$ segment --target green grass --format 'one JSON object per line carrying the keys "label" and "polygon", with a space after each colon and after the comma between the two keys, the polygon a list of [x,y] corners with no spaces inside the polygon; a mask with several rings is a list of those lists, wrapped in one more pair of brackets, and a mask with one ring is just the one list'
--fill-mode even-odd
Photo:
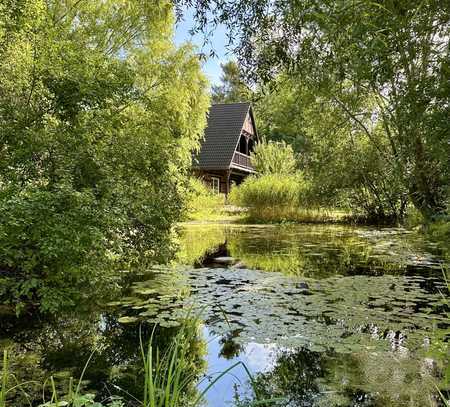
{"label": "green grass", "polygon": [[348,221],[348,212],[343,211],[326,209],[322,208],[318,209],[308,208],[302,208],[294,206],[283,206],[268,207],[251,207],[249,208],[246,220],[247,223],[340,223]]}
{"label": "green grass", "polygon": [[349,215],[349,212],[314,207],[310,204],[309,191],[309,185],[300,174],[287,175],[275,174],[248,177],[240,186],[234,188],[231,192],[229,198],[230,203],[247,208],[246,217],[245,222],[250,223],[313,223],[342,222],[346,220]]}
{"label": "green grass", "polygon": [[187,203],[186,220],[196,221],[208,219],[213,220],[222,216],[224,210],[225,198],[224,194],[216,194],[210,189],[199,179],[195,178],[191,178],[190,183],[190,189],[187,198]]}

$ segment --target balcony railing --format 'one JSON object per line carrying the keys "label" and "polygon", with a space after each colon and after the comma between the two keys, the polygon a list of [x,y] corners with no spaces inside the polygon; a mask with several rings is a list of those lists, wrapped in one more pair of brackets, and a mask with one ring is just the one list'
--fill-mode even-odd
{"label": "balcony railing", "polygon": [[254,168],[251,162],[250,156],[244,154],[239,152],[235,151],[233,156],[232,163],[237,165],[243,167],[253,170]]}

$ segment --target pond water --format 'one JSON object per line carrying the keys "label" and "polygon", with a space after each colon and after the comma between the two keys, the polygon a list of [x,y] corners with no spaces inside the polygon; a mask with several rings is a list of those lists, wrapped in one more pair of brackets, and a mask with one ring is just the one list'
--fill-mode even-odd
{"label": "pond water", "polygon": [[[154,323],[158,324],[155,341],[163,348],[178,331],[180,321],[190,312],[200,314],[198,339],[190,346],[191,370],[197,374],[200,384],[193,383],[191,391],[195,394],[226,369],[241,360],[253,376],[253,386],[263,398],[282,398],[278,406],[442,406],[437,389],[448,392],[449,366],[448,342],[449,338],[448,291],[444,276],[449,246],[425,240],[423,236],[403,229],[358,227],[331,225],[261,226],[191,224],[180,228],[178,254],[170,266],[161,266],[133,274],[124,273],[113,295],[99,293],[94,303],[87,298],[77,312],[44,319],[32,318],[25,319],[3,318],[0,334],[0,347],[7,347],[13,353],[12,368],[20,380],[35,380],[55,371],[59,386],[64,387],[65,378],[80,375],[86,361],[95,349],[86,377],[85,387],[96,391],[100,397],[118,393],[124,389],[130,394],[141,397],[142,380],[139,338],[148,339]],[[254,396],[244,366],[238,366],[220,380],[206,395],[205,406],[248,406]],[[23,400],[18,392],[13,401],[19,407]]]}

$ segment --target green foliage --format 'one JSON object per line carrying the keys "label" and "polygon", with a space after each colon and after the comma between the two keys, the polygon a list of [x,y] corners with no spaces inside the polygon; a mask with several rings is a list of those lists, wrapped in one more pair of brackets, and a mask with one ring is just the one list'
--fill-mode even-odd
{"label": "green foliage", "polygon": [[243,80],[238,64],[234,61],[230,61],[221,65],[222,71],[223,72],[221,78],[222,85],[212,85],[212,103],[231,103],[248,101],[251,95],[251,91]]}
{"label": "green foliage", "polygon": [[97,282],[102,269],[112,267],[112,253],[114,246],[106,241],[103,231],[107,226],[112,228],[121,226],[116,219],[109,217],[91,191],[78,192],[69,187],[62,185],[48,191],[30,185],[20,191],[10,189],[2,191],[0,206],[1,219],[0,228],[0,257],[3,271],[0,287],[0,296],[4,302],[15,306],[16,312],[20,313],[26,304],[39,306],[42,311],[56,312],[60,307],[71,306],[85,294],[82,287]]}
{"label": "green foliage", "polygon": [[[280,137],[277,128],[284,125],[286,115],[295,116],[296,120],[290,123],[291,129],[287,129],[286,139],[295,138],[301,142],[301,147],[294,143],[295,148],[300,148],[297,155],[300,167],[311,182],[310,197],[311,203],[317,205],[351,210],[358,217],[371,221],[400,220],[405,216],[408,199],[408,191],[404,184],[405,173],[395,163],[395,157],[389,153],[389,139],[380,125],[372,126],[370,110],[371,98],[358,105],[360,109],[367,108],[367,113],[357,119],[367,128],[367,132],[361,129],[360,125],[350,124],[338,103],[327,103],[323,97],[312,92],[302,83],[292,78],[284,77],[279,79],[276,91],[268,92],[259,103],[259,108],[262,112],[262,127],[267,129],[266,137],[271,140]],[[352,92],[349,88],[346,102],[356,104]],[[275,106],[268,116],[264,115],[266,106]],[[293,103],[294,98],[298,103]]]}
{"label": "green foliage", "polygon": [[189,181],[189,191],[186,199],[187,205],[187,215],[189,219],[196,220],[203,220],[207,219],[211,220],[215,217],[220,216],[224,208],[225,198],[223,194],[216,194],[199,179],[192,176]]}
{"label": "green foliage", "polygon": [[[51,376],[47,383],[50,388],[51,397],[49,401],[44,401],[37,407],[120,407],[124,407],[124,403],[122,402],[122,398],[113,396],[109,397],[109,399],[102,402],[95,402],[95,394],[88,393],[84,394],[80,392],[80,385],[84,376],[82,375],[77,386],[75,386],[72,377],[68,385],[68,394],[60,398],[55,385],[54,378]],[[7,394],[17,389],[19,389],[27,399],[28,395],[26,391],[26,385],[32,383],[19,383],[15,380],[15,385],[8,384],[15,378],[9,370],[9,360],[8,353],[5,349],[4,354],[2,368],[2,377],[0,391],[0,407],[7,407],[10,405],[7,401]],[[47,382],[43,384],[43,396],[44,396]],[[29,403],[31,406],[31,401],[27,400]]]}
{"label": "green foliage", "polygon": [[[308,143],[306,132],[308,129],[305,120],[305,113],[313,101],[311,97],[304,92],[301,95],[297,88],[291,81],[284,77],[279,79],[273,89],[262,86],[257,92],[258,98],[255,104],[256,117],[258,124],[259,133],[263,135],[269,143],[271,141],[284,142],[291,147],[298,158],[308,150]],[[321,120],[316,120],[317,123]]]}
{"label": "green foliage", "polygon": [[441,219],[443,220],[439,220],[432,223],[428,226],[430,235],[434,238],[438,240],[450,242],[450,222],[449,220]]}
{"label": "green foliage", "polygon": [[[42,394],[43,402],[37,407],[123,407],[127,405],[146,407],[179,407],[190,406],[194,407],[203,405],[205,395],[225,376],[240,366],[252,383],[252,377],[247,367],[241,362],[235,363],[216,375],[204,389],[193,397],[190,393],[192,386],[198,379],[196,370],[191,367],[190,356],[191,348],[198,340],[200,321],[199,317],[192,317],[188,313],[176,335],[171,339],[167,348],[163,350],[154,345],[154,335],[157,325],[154,328],[148,345],[145,349],[140,335],[140,349],[143,362],[141,373],[144,377],[142,401],[136,398],[126,401],[127,397],[121,397],[112,395],[101,401],[96,401],[97,395],[93,393],[82,392],[83,376],[89,368],[89,363],[93,355],[89,359],[84,368],[80,378],[75,382],[71,376],[67,385],[67,392],[59,394],[53,375],[42,384]],[[7,397],[8,393],[20,389],[30,405],[32,405],[25,388],[33,382],[19,383],[10,387],[10,378],[14,376],[9,372],[9,363],[7,351],[4,352],[0,381],[0,407],[8,407],[10,404]],[[258,405],[262,402],[272,404],[272,400],[262,400],[255,394],[257,403],[251,405]],[[121,389],[116,386],[117,390],[130,396],[126,389]],[[46,393],[49,388],[50,394]]]}
{"label": "green foliage", "polygon": [[275,174],[269,174],[258,177],[254,176],[248,177],[240,186],[233,189],[230,194],[230,201],[238,205],[258,209],[267,207],[286,206],[294,206],[298,201],[299,186],[298,177],[294,175],[282,176]]}
{"label": "green foliage", "polygon": [[148,4],[137,1],[67,2],[28,1],[0,5],[0,182],[0,301],[10,303],[19,312],[30,302],[45,311],[54,311],[61,305],[70,305],[76,295],[85,295],[90,285],[95,286],[97,274],[113,270],[115,265],[130,267],[139,262],[165,259],[171,251],[169,239],[173,223],[179,219],[183,210],[183,194],[192,151],[196,149],[204,127],[207,107],[206,82],[200,71],[198,60],[189,46],[174,47],[172,39],[173,13],[169,2],[162,0]]}
{"label": "green foliage", "polygon": [[188,372],[188,359],[187,355],[191,342],[198,334],[198,320],[195,319],[186,321],[177,335],[164,353],[160,354],[159,350],[153,348],[152,344],[153,334],[146,352],[141,342],[141,350],[144,363],[144,371],[145,381],[144,386],[143,407],[176,407],[187,404],[187,401],[183,399],[186,395],[186,390],[196,378],[195,373]]}
{"label": "green foliage", "polygon": [[292,147],[283,141],[279,142],[270,141],[268,142],[263,141],[255,145],[254,153],[251,158],[251,159],[256,171],[260,174],[266,175],[273,174],[277,174],[289,176],[294,174],[297,168],[297,164]]}
{"label": "green foliage", "polygon": [[299,173],[289,175],[279,174],[272,174],[248,177],[240,186],[233,188],[229,196],[230,203],[248,208],[248,214],[251,221],[268,222],[280,222],[285,221],[310,222],[330,220],[334,219],[333,214],[323,210],[317,210],[310,207],[310,183]]}
{"label": "green foliage", "polygon": [[[206,29],[211,22],[226,25],[230,30],[230,38],[235,41],[236,51],[249,79],[274,85],[284,72],[296,83],[304,82],[309,92],[322,98],[322,104],[339,108],[347,124],[365,134],[372,149],[376,149],[385,162],[389,173],[395,174],[395,183],[400,184],[427,221],[445,210],[445,203],[448,198],[449,162],[450,146],[448,142],[449,51],[450,7],[439,0],[412,1],[406,0],[383,2],[368,0],[353,2],[313,0],[308,2],[259,0],[245,4],[237,0],[177,0],[179,4],[188,3],[195,6],[199,30]],[[373,127],[378,127],[387,143],[380,144],[378,136],[373,134]],[[302,105],[301,99],[288,98],[290,104]]]}

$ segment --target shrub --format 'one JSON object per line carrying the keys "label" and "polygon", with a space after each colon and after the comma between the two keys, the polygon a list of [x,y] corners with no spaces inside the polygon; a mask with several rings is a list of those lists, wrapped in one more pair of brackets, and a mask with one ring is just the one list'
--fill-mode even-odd
{"label": "shrub", "polygon": [[28,187],[19,192],[15,191],[2,191],[0,202],[0,301],[15,307],[15,311],[19,314],[25,306],[30,304],[39,305],[42,311],[55,311],[64,306],[73,305],[74,301],[84,294],[91,282],[95,281],[101,271],[108,268],[108,260],[105,229],[109,223],[114,223],[114,218],[108,219],[101,209],[90,191],[76,192],[69,188],[59,188],[52,191],[44,191],[39,188]]}
{"label": "shrub", "polygon": [[[191,164],[192,151],[197,149],[204,129],[209,99],[206,91],[207,83],[201,72],[198,60],[190,46],[175,47],[170,33],[174,17],[170,2],[165,0],[151,5],[144,2],[77,2],[76,13],[70,3],[25,0],[19,4],[0,4],[0,198],[0,305],[5,303],[20,313],[28,305],[55,313],[63,305],[71,306],[87,293],[89,286],[95,287],[100,273],[146,266],[145,262],[165,261],[172,251],[171,233],[173,224],[183,215],[182,185]],[[117,27],[125,25],[131,35],[127,36]]]}
{"label": "shrub", "polygon": [[198,220],[205,219],[209,219],[222,213],[225,200],[224,194],[216,194],[209,188],[198,178],[192,177],[189,181],[189,190],[187,196],[187,218]]}
{"label": "shrub", "polygon": [[299,185],[295,176],[283,176],[276,174],[271,174],[258,177],[249,177],[238,187],[234,188],[231,192],[229,198],[230,202],[243,206],[251,208],[264,208],[282,206],[292,206],[297,204],[298,200]]}

